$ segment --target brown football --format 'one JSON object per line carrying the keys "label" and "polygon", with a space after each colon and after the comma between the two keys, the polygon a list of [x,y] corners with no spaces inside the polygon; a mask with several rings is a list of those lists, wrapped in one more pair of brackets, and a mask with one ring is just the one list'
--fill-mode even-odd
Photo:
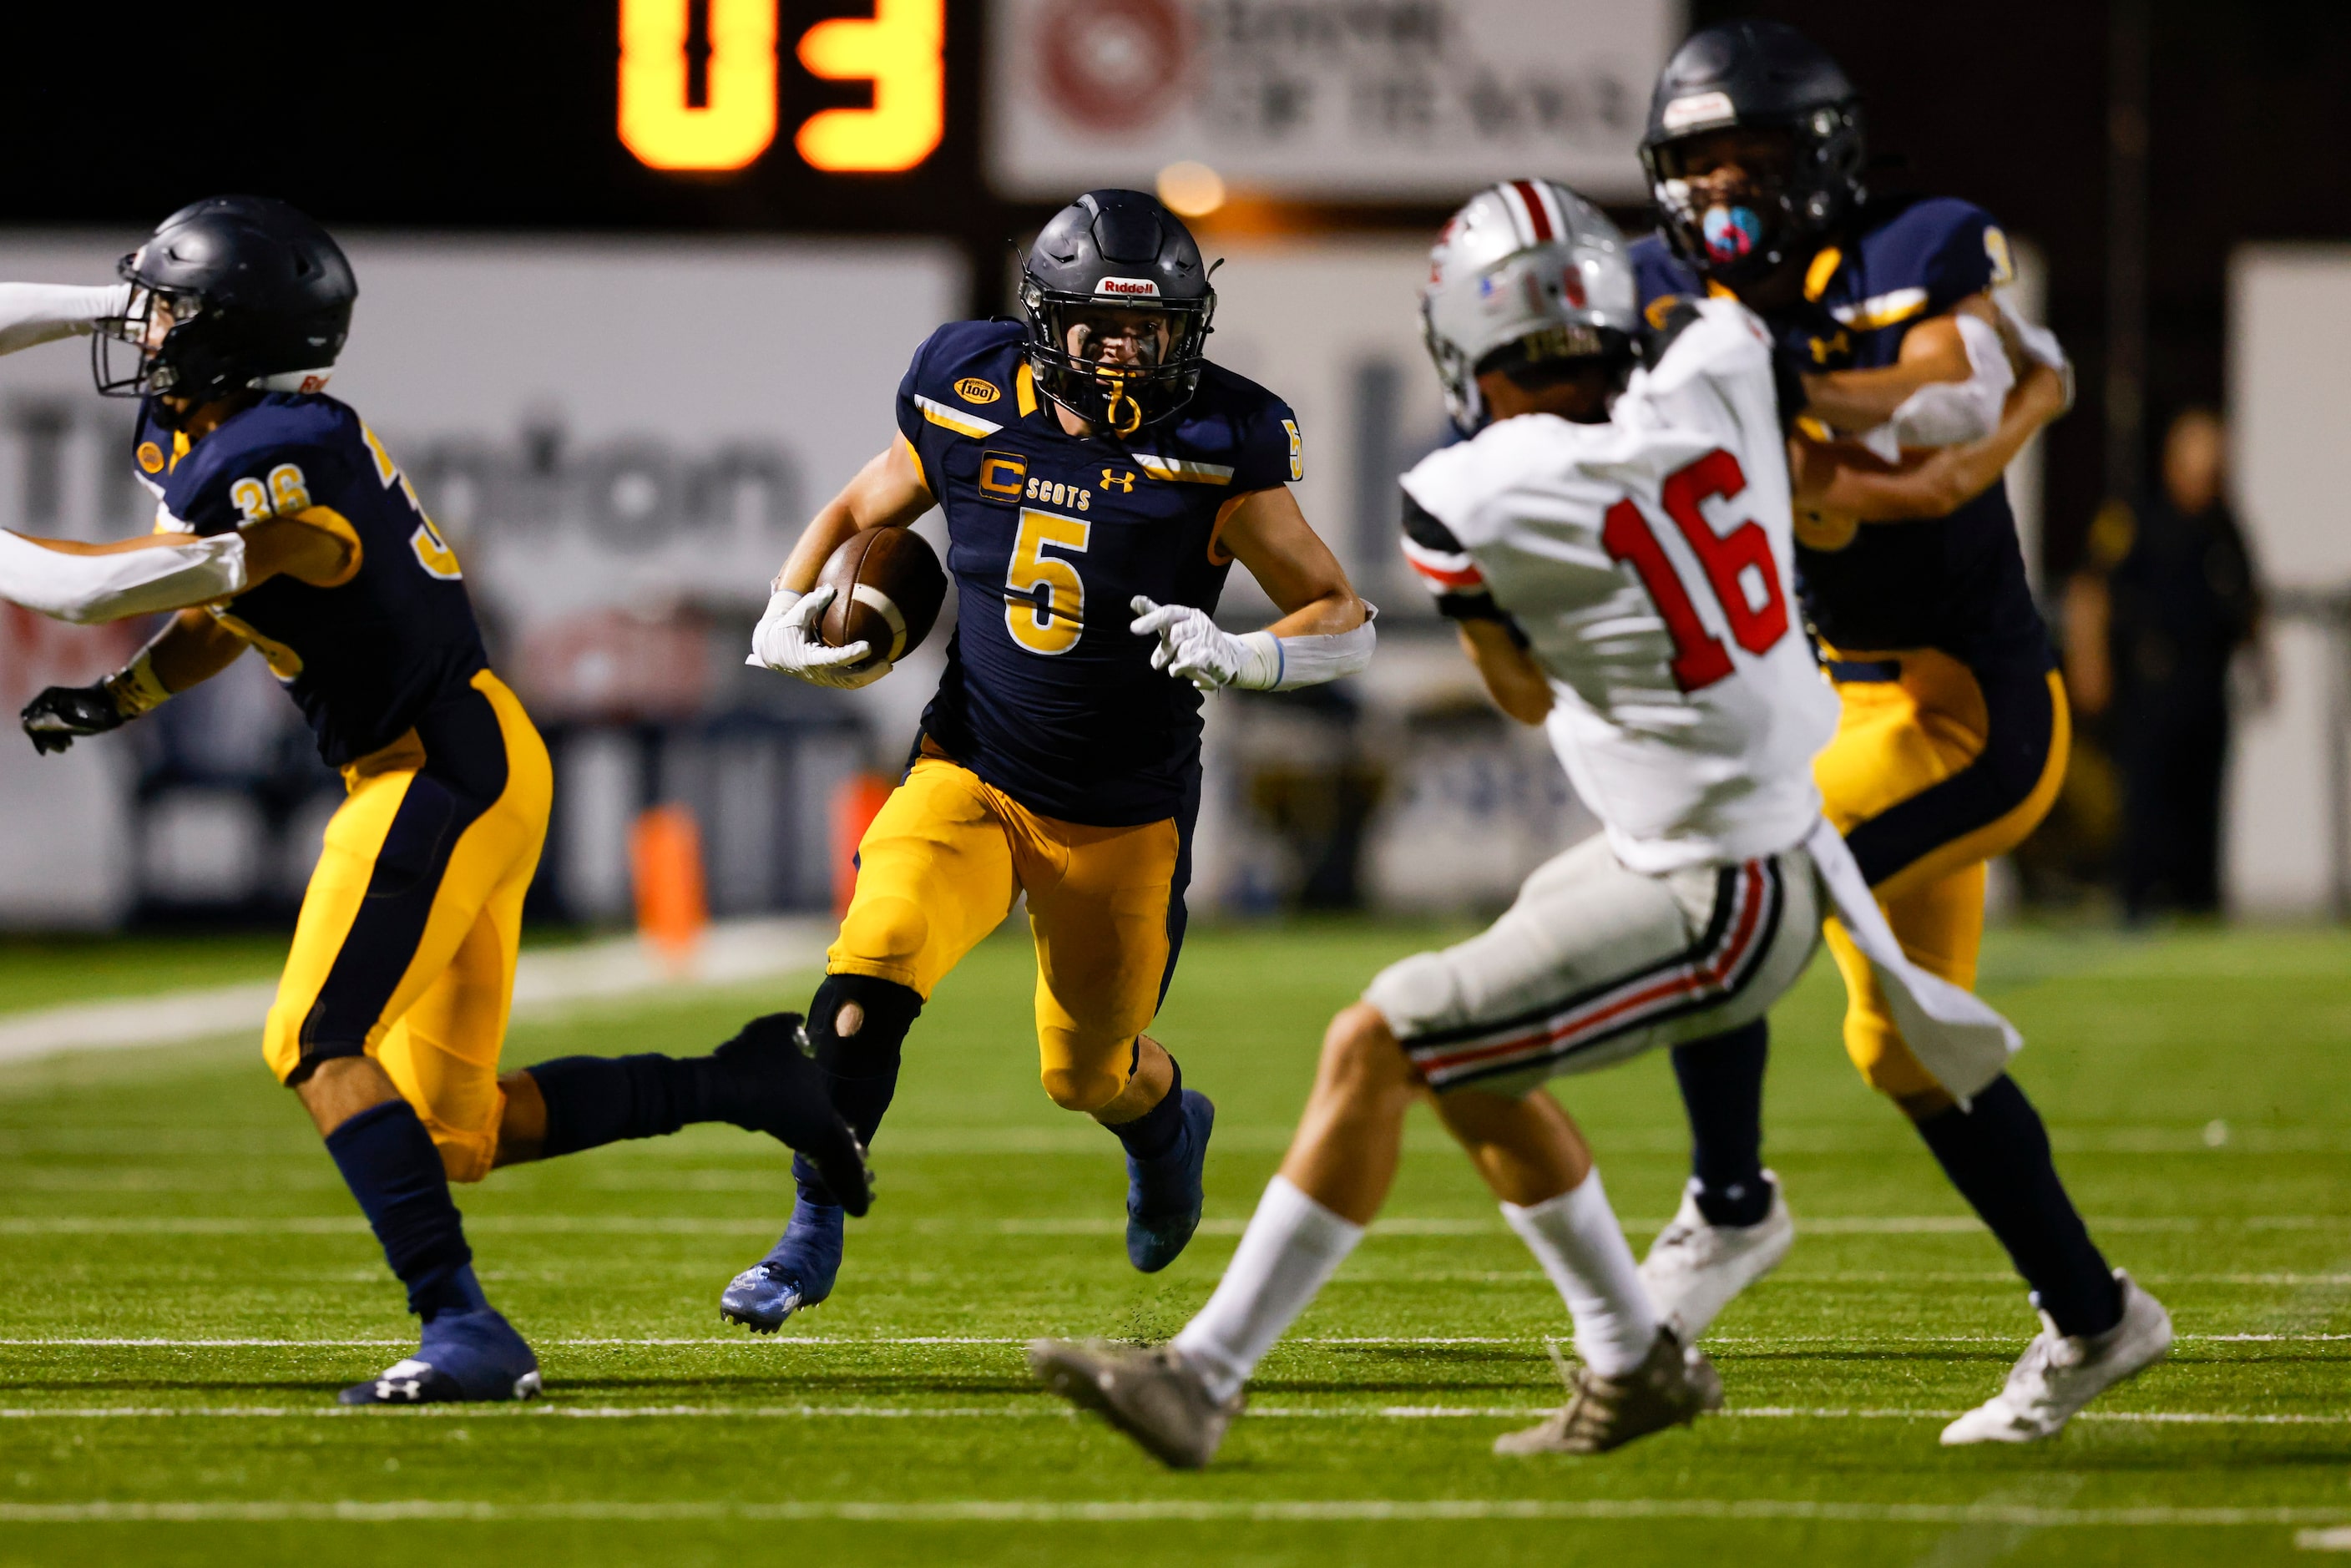
{"label": "brown football", "polygon": [[932,629],[944,600],[947,581],[937,556],[928,542],[905,527],[884,527],[862,530],[836,549],[820,571],[818,586],[835,588],[837,593],[821,616],[818,631],[828,646],[841,647],[864,640],[881,656],[892,664],[918,646]]}

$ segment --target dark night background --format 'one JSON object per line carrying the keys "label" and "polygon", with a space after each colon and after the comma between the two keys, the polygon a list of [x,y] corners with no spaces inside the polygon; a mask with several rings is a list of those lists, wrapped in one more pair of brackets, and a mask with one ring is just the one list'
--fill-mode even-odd
{"label": "dark night background", "polygon": [[[979,175],[980,0],[950,4],[947,135],[929,162],[906,176],[824,176],[806,170],[789,151],[789,130],[814,109],[857,100],[862,89],[810,78],[789,56],[789,41],[826,16],[872,14],[851,0],[784,0],[784,121],[776,150],[742,174],[682,178],[641,168],[614,137],[615,7],[607,0],[507,0],[461,7],[443,2],[351,10],[275,3],[173,10],[52,11],[18,35],[19,85],[0,99],[0,223],[146,225],[193,195],[242,188],[286,196],[332,224],[464,228],[937,233],[961,239],[976,260],[975,309],[998,299],[1005,242],[1042,214],[994,201]],[[1837,55],[1865,95],[1876,151],[1901,161],[1877,180],[1968,196],[2042,247],[2050,267],[2049,319],[2083,366],[2081,406],[2051,434],[2046,526],[2051,568],[2070,566],[2090,514],[2108,489],[2102,385],[2106,329],[2109,65],[2114,5],[2144,4],[2148,37],[2147,425],[2155,430],[2172,407],[2221,396],[2227,256],[2241,241],[2351,238],[2351,5],[2311,0],[2212,5],[2182,0],[2000,0],[1890,6],[1878,0],[1792,0],[1755,6],[1694,0],[1691,23],[1764,14],[1799,25]],[[1431,227],[1440,214],[1417,208],[1282,211],[1275,222]]]}

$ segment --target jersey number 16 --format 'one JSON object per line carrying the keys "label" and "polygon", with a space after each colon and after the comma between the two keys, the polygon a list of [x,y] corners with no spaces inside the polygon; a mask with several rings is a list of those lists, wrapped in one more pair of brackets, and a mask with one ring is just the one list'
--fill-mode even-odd
{"label": "jersey number 16", "polygon": [[[1726,535],[1718,535],[1700,509],[1704,500],[1739,497],[1747,485],[1740,465],[1729,452],[1718,448],[1670,475],[1661,487],[1661,503],[1700,567],[1731,634],[1745,651],[1760,656],[1777,643],[1791,629],[1787,603],[1768,537],[1761,524],[1750,519]],[[1671,666],[1677,687],[1687,693],[1710,685],[1733,674],[1733,660],[1720,640],[1708,631],[1687,586],[1646,514],[1627,497],[1605,513],[1603,541],[1612,559],[1633,565],[1667,625],[1676,651]],[[1752,602],[1745,575],[1751,567],[1757,576],[1762,601]]]}

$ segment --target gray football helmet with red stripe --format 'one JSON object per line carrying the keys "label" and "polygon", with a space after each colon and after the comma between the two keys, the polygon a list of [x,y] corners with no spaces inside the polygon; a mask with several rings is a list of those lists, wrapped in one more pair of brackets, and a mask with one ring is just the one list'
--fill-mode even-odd
{"label": "gray football helmet with red stripe", "polygon": [[1623,235],[1602,212],[1567,187],[1542,180],[1514,180],[1480,191],[1449,220],[1431,252],[1429,277],[1421,293],[1424,338],[1445,389],[1448,411],[1462,434],[1473,434],[1489,418],[1476,382],[1479,372],[1593,356],[1619,360],[1629,371],[1638,326],[1635,283]]}

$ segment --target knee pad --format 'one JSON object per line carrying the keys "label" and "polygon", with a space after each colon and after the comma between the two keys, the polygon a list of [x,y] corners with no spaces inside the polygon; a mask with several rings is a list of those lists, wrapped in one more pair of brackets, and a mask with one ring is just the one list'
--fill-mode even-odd
{"label": "knee pad", "polygon": [[917,902],[890,894],[854,901],[841,930],[837,947],[847,955],[878,967],[911,967],[929,939],[929,916]]}
{"label": "knee pad", "polygon": [[1844,1033],[1848,1057],[1871,1088],[1901,1103],[1917,1096],[1944,1093],[1939,1083],[1911,1052],[1890,1020],[1867,1013],[1847,1016]]}
{"label": "knee pad", "polygon": [[[808,1028],[820,1066],[836,1077],[859,1078],[896,1072],[904,1039],[925,1005],[919,995],[908,987],[875,977],[844,973],[827,975],[811,1001]],[[840,1028],[845,1019],[853,1026],[845,1032]]]}
{"label": "knee pad", "polygon": [[1050,1066],[1040,1070],[1040,1082],[1049,1097],[1061,1109],[1081,1113],[1091,1113],[1108,1103],[1123,1092],[1131,1074],[1101,1066],[1071,1063]]}

